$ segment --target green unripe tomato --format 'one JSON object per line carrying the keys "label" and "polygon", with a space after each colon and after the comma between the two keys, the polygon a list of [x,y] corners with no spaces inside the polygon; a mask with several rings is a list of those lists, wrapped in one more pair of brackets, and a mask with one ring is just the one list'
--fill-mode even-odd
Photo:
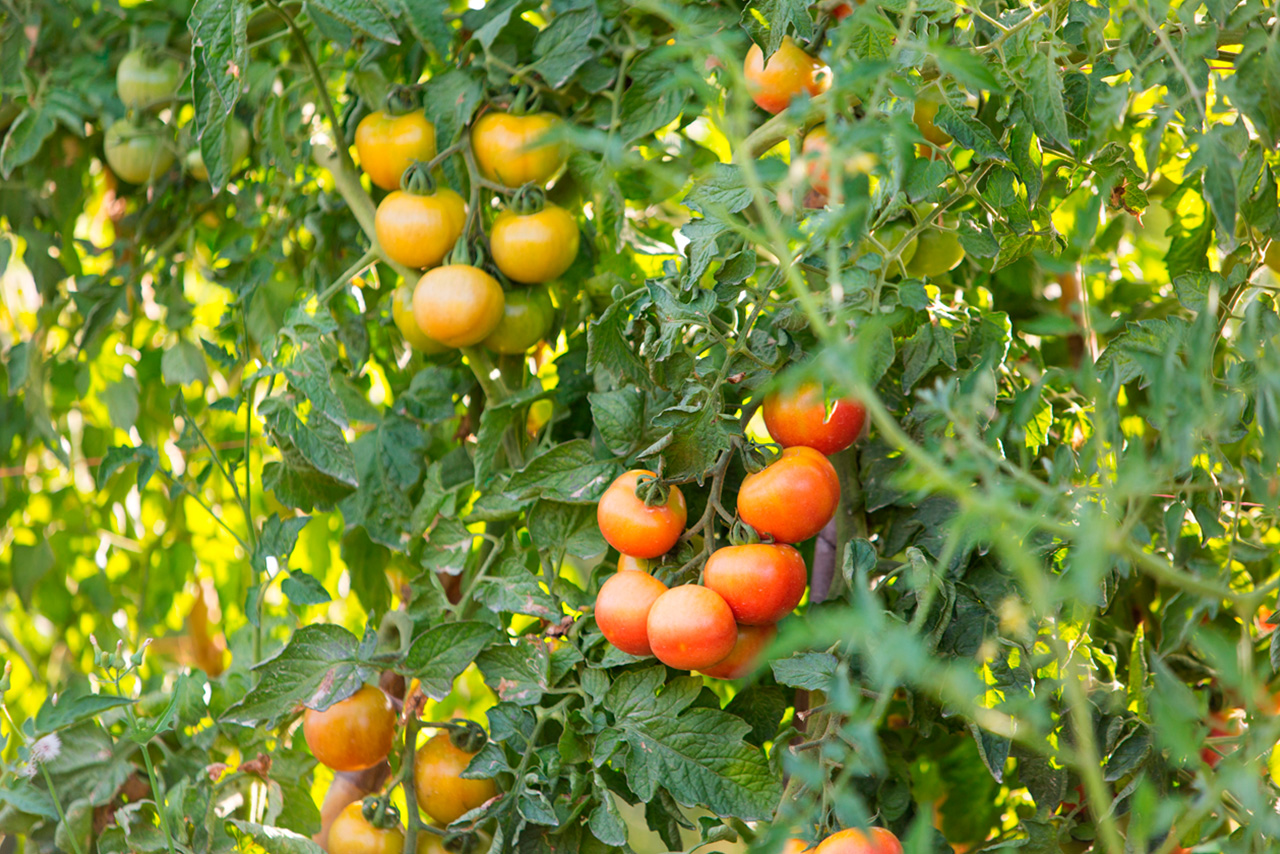
{"label": "green unripe tomato", "polygon": [[146,109],[170,101],[176,95],[182,75],[181,65],[176,59],[162,56],[148,48],[137,48],[126,54],[118,65],[116,78],[118,95],[128,110]]}
{"label": "green unripe tomato", "polygon": [[[229,124],[229,129],[231,141],[231,175],[238,174],[249,151],[250,145],[250,132],[239,120],[232,118]],[[208,180],[208,171],[206,167],[200,150],[198,146],[191,149],[186,156],[185,160],[187,171],[198,180]]]}
{"label": "green unripe tomato", "polygon": [[544,337],[551,328],[554,312],[549,290],[545,285],[507,291],[503,316],[494,330],[482,343],[487,348],[500,354],[522,354]]}
{"label": "green unripe tomato", "polygon": [[175,158],[164,126],[158,123],[136,124],[129,119],[120,119],[111,125],[105,134],[104,151],[108,165],[119,178],[134,184],[145,184],[164,174],[174,164]]}
{"label": "green unripe tomato", "polygon": [[925,278],[942,275],[958,266],[965,256],[965,250],[954,232],[931,229],[922,233],[919,237],[915,254],[907,267],[908,275],[919,278]]}
{"label": "green unripe tomato", "polygon": [[[892,253],[912,229],[912,224],[906,220],[897,220],[881,227],[874,232],[875,239],[888,253]],[[918,246],[919,236],[914,236],[902,248],[897,259],[886,272],[891,275],[896,273],[900,274],[915,256]],[[868,241],[864,241],[862,248],[863,254],[874,251],[879,251]]]}

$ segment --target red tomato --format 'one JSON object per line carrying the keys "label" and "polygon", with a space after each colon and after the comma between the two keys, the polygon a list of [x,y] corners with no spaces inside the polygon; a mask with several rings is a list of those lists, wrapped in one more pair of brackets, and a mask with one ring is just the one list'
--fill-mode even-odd
{"label": "red tomato", "polygon": [[738,491],[737,508],[740,518],[763,536],[770,536],[779,543],[798,543],[815,535],[835,516],[840,494],[840,485],[834,467],[820,452],[808,447],[798,446],[785,449],[780,458],[759,472],[747,475]]}
{"label": "red tomato", "polygon": [[[723,661],[711,667],[700,670],[703,674],[714,678],[730,680],[743,678],[753,672],[760,656],[776,635],[777,631],[775,624],[754,626],[739,626],[737,639],[731,652]],[[808,848],[807,844],[797,840],[790,840],[782,854],[798,854]],[[798,843],[799,847],[792,847],[792,843]]]}
{"label": "red tomato", "polygon": [[647,632],[647,620],[652,605],[668,588],[662,582],[645,572],[632,570],[618,571],[603,584],[598,594],[594,610],[597,624],[607,640],[619,649],[632,655],[645,656],[652,654]]}
{"label": "red tomato", "polygon": [[[842,20],[852,14],[852,6],[848,3],[842,3],[832,8],[832,16],[838,21]],[[858,5],[862,5],[862,0],[858,0]]]}
{"label": "red tomato", "polygon": [[336,771],[361,771],[378,764],[387,758],[392,747],[396,728],[396,713],[389,698],[380,688],[366,684],[352,696],[333,705],[324,711],[309,709],[305,712],[303,729],[306,742],[318,761]]}
{"label": "red tomato", "polygon": [[866,410],[862,404],[851,398],[837,399],[828,413],[821,387],[815,382],[807,382],[793,388],[774,392],[766,397],[763,406],[763,417],[770,436],[783,447],[804,446],[813,448],[828,456],[852,445],[861,433],[866,419]]}
{"label": "red tomato", "polygon": [[720,594],[729,605],[739,625],[755,626],[775,623],[794,610],[803,596],[807,585],[807,568],[799,552],[790,545],[760,544],[724,547],[714,552],[706,563],[703,578],[704,585]]}
{"label": "red tomato", "polygon": [[894,834],[884,828],[872,827],[867,832],[857,829],[848,829],[840,831],[824,839],[816,848],[816,854],[902,854],[903,850],[901,843]]}
{"label": "red tomato", "polygon": [[674,668],[704,671],[729,657],[737,641],[737,628],[732,611],[720,595],[706,587],[695,585],[684,585],[671,589],[659,596],[650,609],[647,621],[648,638],[654,655],[662,662]]}
{"label": "red tomato", "polygon": [[618,477],[609,487],[599,501],[597,512],[599,528],[606,540],[622,554],[640,558],[656,558],[670,550],[676,543],[683,531],[687,518],[687,508],[682,494],[678,487],[670,486],[667,502],[662,505],[647,506],[634,492],[640,476],[655,474],[646,470],[631,470]]}
{"label": "red tomato", "polygon": [[753,43],[745,57],[743,70],[747,80],[748,90],[754,102],[760,107],[773,114],[781,113],[795,97],[806,91],[814,97],[830,87],[830,73],[822,61],[809,55],[787,35],[777,51],[770,56],[767,63],[763,61],[763,50]]}

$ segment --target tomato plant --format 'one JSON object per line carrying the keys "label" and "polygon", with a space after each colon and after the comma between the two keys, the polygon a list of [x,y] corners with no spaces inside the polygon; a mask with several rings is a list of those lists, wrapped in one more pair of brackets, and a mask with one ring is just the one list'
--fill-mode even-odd
{"label": "tomato plant", "polygon": [[6,852],[90,854],[650,852],[1079,853],[1265,852],[1280,835],[1276,525],[1280,519],[1280,162],[1275,9],[1264,3],[937,2],[386,0],[73,0],[0,3],[0,649],[0,832]]}

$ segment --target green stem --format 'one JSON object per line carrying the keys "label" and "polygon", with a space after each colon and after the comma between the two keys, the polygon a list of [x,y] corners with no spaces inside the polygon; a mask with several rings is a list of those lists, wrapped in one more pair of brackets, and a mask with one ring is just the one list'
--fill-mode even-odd
{"label": "green stem", "polygon": [[377,249],[370,249],[363,255],[336,280],[317,296],[319,304],[323,306],[339,291],[352,280],[377,260],[379,253]]}
{"label": "green stem", "polygon": [[[160,825],[170,854],[176,854],[176,852],[165,809],[165,798],[160,782],[155,773],[154,767],[149,755],[146,743],[141,749],[157,809]],[[132,721],[136,726],[136,718]],[[132,710],[129,717],[133,718]]]}
{"label": "green stem", "polygon": [[[405,799],[407,816],[405,822],[406,829],[403,854],[416,854],[419,828],[423,825],[416,800],[416,789],[412,771],[415,761],[420,722],[416,713],[407,714],[404,741],[404,749],[402,761],[402,787]],[[406,702],[406,710],[410,706]]]}
{"label": "green stem", "polygon": [[61,823],[68,827],[68,833],[71,839],[73,850],[73,854],[82,854],[76,835],[67,822],[66,816],[56,792],[56,788],[44,762],[38,762],[47,785]]}
{"label": "green stem", "polygon": [[344,142],[341,124],[332,99],[327,87],[327,83],[311,49],[305,34],[297,23],[296,19],[275,0],[264,0],[266,6],[276,12],[284,21],[286,25],[297,41],[305,62],[316,86],[323,107],[331,126],[334,137],[334,145],[338,158],[345,169],[354,168]]}

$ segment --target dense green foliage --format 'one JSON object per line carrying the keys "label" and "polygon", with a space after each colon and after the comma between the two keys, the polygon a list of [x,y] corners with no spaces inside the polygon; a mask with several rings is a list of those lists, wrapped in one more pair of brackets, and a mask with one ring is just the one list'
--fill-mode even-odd
{"label": "dense green foliage", "polygon": [[[331,772],[316,765],[296,723],[303,705],[323,708],[388,673],[420,680],[429,718],[470,715],[492,733],[471,771],[497,780],[501,796],[457,823],[486,831],[498,851],[687,850],[700,841],[778,851],[783,840],[871,822],[895,830],[910,852],[1019,851],[1264,851],[1280,833],[1268,758],[1280,735],[1271,683],[1280,652],[1267,618],[1280,588],[1280,284],[1263,259],[1279,234],[1280,22],[1267,4],[869,0],[844,17],[797,0],[495,0],[476,8],[433,0],[4,1],[0,11],[0,639],[10,670],[0,726],[0,829],[31,851],[311,853]],[[595,593],[617,564],[596,527],[595,499],[623,469],[652,467],[688,497],[690,531],[656,571],[668,583],[691,581],[729,532],[735,491],[767,439],[756,413],[765,390],[808,376],[867,402],[870,433],[834,458],[843,488],[833,547],[804,544],[806,563],[831,589],[782,623],[768,664],[738,683],[703,679],[610,648],[589,614]],[[501,193],[479,178],[467,130],[483,110],[536,95],[570,156],[547,196],[577,218],[583,248],[552,289],[557,314],[547,342],[521,357],[471,347],[428,357],[407,347],[391,318],[393,289],[419,275],[381,257],[372,226],[377,198],[349,151],[357,123],[389,97],[416,100],[437,130],[440,180],[467,198],[475,238]],[[135,108],[127,136],[175,155],[134,185],[104,162],[106,130],[126,114],[113,71],[139,45],[183,61],[178,99]],[[831,66],[831,89],[770,118],[750,100],[741,62],[753,40],[771,55],[788,34]],[[818,121],[831,138],[829,203],[813,199],[799,140]],[[943,235],[957,236],[966,258],[941,272],[899,262],[944,254]],[[931,97],[950,144],[924,141],[912,114]],[[236,162],[234,117],[251,131],[247,165]],[[390,757],[395,780],[412,754],[413,743]]]}

